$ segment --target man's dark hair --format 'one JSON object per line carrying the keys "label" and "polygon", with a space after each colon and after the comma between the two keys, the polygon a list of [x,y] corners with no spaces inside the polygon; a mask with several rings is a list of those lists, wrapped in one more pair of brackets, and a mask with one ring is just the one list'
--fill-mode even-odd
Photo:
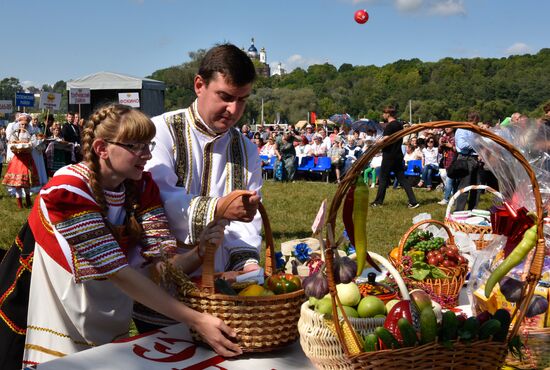
{"label": "man's dark hair", "polygon": [[249,56],[243,51],[234,45],[230,44],[224,44],[212,48],[207,52],[200,65],[198,73],[203,79],[207,85],[213,79],[216,72],[222,74],[229,83],[236,86],[244,86],[254,81],[256,77],[256,73],[255,68]]}
{"label": "man's dark hair", "polygon": [[550,111],[550,102],[548,102],[543,106],[543,110],[546,114],[547,113]]}
{"label": "man's dark hair", "polygon": [[468,114],[467,118],[468,122],[472,122],[472,123],[476,124],[481,121],[481,119],[479,113],[474,111],[469,113]]}
{"label": "man's dark hair", "polygon": [[391,114],[389,115],[392,117],[396,117],[396,111],[395,107],[391,106],[387,106],[383,109],[383,113]]}

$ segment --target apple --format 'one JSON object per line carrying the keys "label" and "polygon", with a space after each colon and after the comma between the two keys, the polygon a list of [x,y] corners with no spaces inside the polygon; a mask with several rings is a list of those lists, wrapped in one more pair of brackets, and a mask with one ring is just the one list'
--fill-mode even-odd
{"label": "apple", "polygon": [[374,317],[377,315],[384,315],[386,312],[386,307],[381,299],[375,296],[365,296],[360,302],[357,309],[359,316],[363,318],[369,318]]}
{"label": "apple", "polygon": [[330,298],[323,298],[319,300],[318,300],[315,306],[315,311],[321,314],[330,315],[332,314],[332,302]]}
{"label": "apple", "polygon": [[432,308],[432,302],[430,297],[429,294],[424,291],[420,289],[415,289],[410,292],[410,294],[411,300],[415,303],[418,308],[419,312],[422,312],[423,309],[428,307]]}
{"label": "apple", "polygon": [[[359,318],[360,317],[356,309],[352,307],[346,306],[342,306],[348,318],[351,317],[355,318]],[[339,306],[338,308],[338,316],[341,317],[342,317],[341,310]]]}
{"label": "apple", "polygon": [[361,295],[360,291],[358,287],[353,281],[347,284],[341,283],[336,286],[338,298],[339,298],[342,305],[351,307],[355,306],[359,303],[361,299]]}

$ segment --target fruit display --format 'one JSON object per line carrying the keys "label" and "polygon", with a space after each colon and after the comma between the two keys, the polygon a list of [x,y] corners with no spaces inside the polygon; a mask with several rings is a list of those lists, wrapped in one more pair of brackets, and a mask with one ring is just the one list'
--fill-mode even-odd
{"label": "fruit display", "polygon": [[224,279],[219,278],[214,281],[214,284],[216,293],[228,295],[249,296],[255,296],[260,297],[276,295],[294,292],[302,288],[302,285],[300,277],[292,274],[279,273],[267,277],[263,285],[259,285],[256,280],[249,280],[231,283]]}

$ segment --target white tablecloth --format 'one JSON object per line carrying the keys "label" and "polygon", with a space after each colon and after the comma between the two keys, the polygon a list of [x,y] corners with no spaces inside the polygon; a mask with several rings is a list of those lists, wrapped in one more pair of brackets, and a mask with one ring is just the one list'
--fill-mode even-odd
{"label": "white tablecloth", "polygon": [[209,349],[194,344],[187,329],[184,325],[179,324],[164,328],[161,331],[130,338],[123,342],[112,343],[38,365],[35,369],[42,370],[180,370],[225,369],[230,370],[315,369],[312,364],[305,355],[298,341],[283,349],[265,353],[246,354],[235,359],[225,359]]}

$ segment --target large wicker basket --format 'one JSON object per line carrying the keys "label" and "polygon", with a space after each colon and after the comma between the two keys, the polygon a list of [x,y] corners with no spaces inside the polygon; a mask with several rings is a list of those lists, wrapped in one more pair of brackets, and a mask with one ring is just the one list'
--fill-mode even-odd
{"label": "large wicker basket", "polygon": [[467,234],[475,234],[479,237],[474,242],[477,249],[480,250],[486,247],[490,241],[489,237],[492,233],[492,229],[491,225],[483,226],[485,225],[473,225],[453,220],[451,216],[451,210],[459,196],[473,190],[483,190],[493,194],[493,195],[500,200],[504,200],[501,193],[486,185],[470,185],[458,190],[449,200],[446,210],[445,218],[444,222],[451,230],[463,232]]}
{"label": "large wicker basket", "polygon": [[[300,314],[300,307],[306,298],[303,289],[290,293],[261,297],[224,295],[215,293],[214,282],[214,260],[215,248],[207,248],[204,257],[201,286],[200,290],[189,293],[182,299],[188,306],[196,310],[209,313],[221,319],[237,332],[237,342],[244,352],[265,352],[283,347],[295,341],[299,337],[297,325]],[[264,207],[260,204],[259,210],[262,217],[266,242],[265,267],[266,276],[273,275],[275,264],[275,253],[272,232],[267,214]],[[198,341],[202,341],[201,337],[196,333],[192,331],[193,338]]]}
{"label": "large wicker basket", "polygon": [[[343,316],[345,323],[341,324],[339,320],[334,320],[334,324],[344,351],[356,369],[464,369],[498,369],[503,365],[507,354],[507,343],[487,341],[477,341],[470,345],[460,343],[456,343],[451,350],[435,342],[416,347],[410,347],[401,349],[354,353],[344,334],[343,325],[351,325],[344,311]],[[427,129],[461,128],[469,130],[494,141],[509,151],[521,164],[525,169],[531,181],[536,207],[536,213],[538,226],[537,235],[537,244],[531,260],[527,262],[529,266],[529,270],[523,294],[512,315],[516,320],[510,332],[509,339],[517,334],[531,298],[542,271],[545,248],[542,224],[543,218],[542,200],[540,190],[535,175],[528,162],[514,146],[493,133],[466,122],[440,121],[414,125],[410,127],[399,131],[387,137],[371,146],[368,151],[355,162],[342,180],[332,201],[327,220],[327,225],[335,225],[339,209],[347,193],[359,174],[376,153],[386,146],[396,142],[406,136]],[[333,302],[333,314],[341,304],[337,298],[336,287],[332,270],[334,261],[331,253],[334,247],[329,241],[327,245],[326,261],[327,265],[329,289]],[[355,347],[360,347],[360,343],[356,333],[352,331],[352,341]]]}
{"label": "large wicker basket", "polygon": [[[446,308],[455,307],[458,302],[458,297],[468,271],[467,263],[456,267],[437,267],[449,277],[447,278],[437,278],[433,279],[429,278],[415,283],[415,280],[410,279],[410,289],[417,287],[427,287],[435,296],[446,297],[443,301]],[[429,219],[417,223],[410,227],[400,240],[398,248],[398,258],[392,262],[398,270],[402,271],[402,260],[405,244],[411,234],[419,227],[426,224],[435,224],[442,227],[447,232],[448,236],[447,245],[455,245],[454,238],[449,228],[443,223],[437,220]]]}

